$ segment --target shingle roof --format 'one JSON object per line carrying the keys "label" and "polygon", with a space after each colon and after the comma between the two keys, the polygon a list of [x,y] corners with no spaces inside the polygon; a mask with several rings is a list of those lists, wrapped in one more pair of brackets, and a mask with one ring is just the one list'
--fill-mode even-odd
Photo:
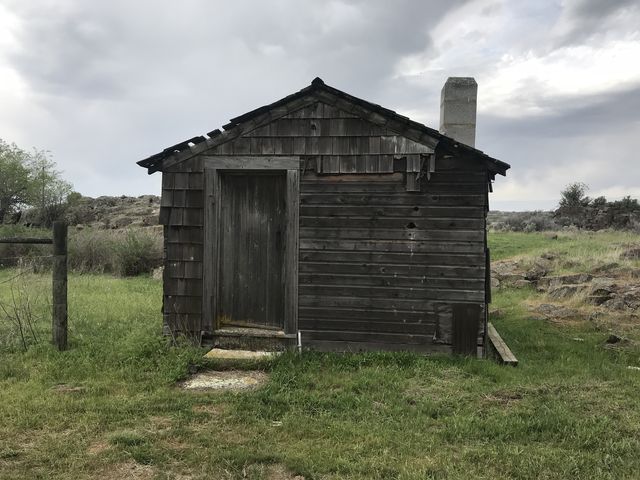
{"label": "shingle roof", "polygon": [[[263,114],[309,95],[319,92],[324,92],[370,111],[407,128],[416,130],[425,134],[437,141],[440,147],[457,153],[464,152],[485,162],[494,173],[505,175],[510,165],[494,158],[477,149],[461,143],[450,137],[445,136],[436,130],[414,121],[391,110],[350,95],[326,84],[317,76],[310,85],[273,103],[258,108],[232,119],[222,127],[226,133]],[[179,154],[182,159],[190,158],[189,152],[195,155],[211,147],[213,142],[224,133],[217,128],[203,136],[196,136],[165,149],[158,153],[137,162],[137,164],[148,169],[149,174],[162,170],[166,160]]]}

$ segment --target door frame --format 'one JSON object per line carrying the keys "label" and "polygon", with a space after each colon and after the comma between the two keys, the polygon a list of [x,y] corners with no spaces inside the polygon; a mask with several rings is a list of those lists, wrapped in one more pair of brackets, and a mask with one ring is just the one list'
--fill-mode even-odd
{"label": "door frame", "polygon": [[249,156],[203,156],[204,176],[204,220],[202,321],[203,333],[213,333],[220,328],[218,317],[219,294],[218,281],[220,262],[220,244],[216,226],[219,224],[221,203],[220,175],[226,172],[259,173],[268,170],[273,173],[280,172],[286,175],[286,233],[284,243],[285,252],[284,256],[285,262],[283,274],[284,280],[284,317],[283,322],[285,334],[296,334],[298,326],[298,261],[299,239],[299,175],[300,159],[296,156],[253,157]]}

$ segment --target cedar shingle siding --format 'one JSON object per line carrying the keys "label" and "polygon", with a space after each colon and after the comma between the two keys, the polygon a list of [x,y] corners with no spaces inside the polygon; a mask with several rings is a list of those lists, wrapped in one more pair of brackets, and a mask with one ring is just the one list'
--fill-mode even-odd
{"label": "cedar shingle siding", "polygon": [[485,314],[488,295],[487,252],[485,229],[489,184],[497,172],[503,174],[509,166],[387,110],[372,105],[320,84],[234,120],[223,134],[214,130],[209,139],[202,139],[190,147],[166,151],[140,163],[153,171],[163,171],[161,213],[165,242],[164,303],[165,332],[183,332],[195,335],[215,333],[216,319],[203,319],[203,280],[205,249],[205,201],[204,168],[226,158],[299,157],[299,198],[297,298],[297,324],[305,347],[333,350],[381,349],[450,352],[456,343],[482,347],[486,325]]}

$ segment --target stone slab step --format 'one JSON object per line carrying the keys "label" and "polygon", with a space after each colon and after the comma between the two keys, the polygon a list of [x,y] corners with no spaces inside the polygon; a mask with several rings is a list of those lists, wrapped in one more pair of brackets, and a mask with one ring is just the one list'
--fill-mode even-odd
{"label": "stone slab step", "polygon": [[214,348],[205,354],[205,358],[214,359],[239,360],[258,360],[272,357],[282,352],[257,351],[245,350],[230,349]]}

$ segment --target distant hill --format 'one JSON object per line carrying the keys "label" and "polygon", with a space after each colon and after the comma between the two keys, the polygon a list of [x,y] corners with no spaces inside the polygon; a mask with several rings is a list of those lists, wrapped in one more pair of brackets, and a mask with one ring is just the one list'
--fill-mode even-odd
{"label": "distant hill", "polygon": [[[73,200],[72,204],[68,207],[65,216],[70,226],[99,228],[104,229],[118,229],[128,227],[146,227],[158,225],[158,221],[160,205],[160,197],[153,195],[144,195],[139,197],[119,196],[102,196],[94,198],[84,196]],[[27,225],[34,224],[31,213],[27,210],[20,219],[20,223]]]}
{"label": "distant hill", "polygon": [[102,228],[115,229],[134,226],[143,227],[157,225],[160,207],[160,197],[153,195],[144,195],[138,197],[118,196],[120,197],[104,196],[96,198],[82,197],[78,200],[68,209],[66,217],[70,225],[81,225]]}

